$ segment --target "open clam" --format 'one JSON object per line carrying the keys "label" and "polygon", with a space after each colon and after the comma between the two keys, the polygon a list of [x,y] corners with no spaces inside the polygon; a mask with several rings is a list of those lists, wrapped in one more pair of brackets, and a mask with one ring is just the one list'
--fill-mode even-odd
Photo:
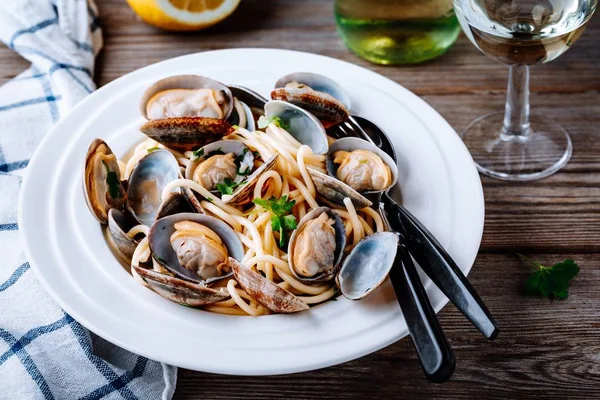
{"label": "open clam", "polygon": [[255,300],[274,313],[291,313],[308,310],[309,306],[299,298],[276,284],[268,280],[256,272],[244,266],[235,260],[230,259],[229,264],[231,265],[233,272],[235,278],[245,291]]}
{"label": "open clam", "polygon": [[231,267],[228,261],[230,257],[240,261],[244,256],[244,248],[238,236],[227,224],[213,217],[205,215],[188,213],[182,213],[169,216],[158,220],[152,227],[148,238],[151,251],[155,260],[169,271],[182,279],[205,285],[232,275]]}
{"label": "open clam", "polygon": [[230,117],[228,121],[232,126],[237,126],[241,128],[247,129],[249,131],[254,131],[256,128],[255,118],[252,111],[248,105],[236,98],[234,98],[234,107]]}
{"label": "open clam", "polygon": [[299,72],[287,75],[279,79],[275,84],[275,88],[271,93],[272,100],[281,100],[289,102],[309,111],[313,114],[327,127],[337,124],[346,120],[350,115],[349,111],[351,104],[349,97],[340,85],[333,80],[320,74]]}
{"label": "open clam", "polygon": [[[259,94],[254,91],[243,86],[235,85],[230,85],[228,86],[235,98],[247,106],[250,110],[252,114],[254,121],[258,121],[261,115],[262,116],[264,112],[264,108],[265,104],[268,100]],[[250,131],[252,129],[246,128]]]}
{"label": "open clam", "polygon": [[288,246],[288,261],[290,269],[297,279],[304,282],[314,282],[331,280],[335,275],[344,253],[346,242],[346,235],[344,225],[339,215],[327,207],[319,207],[306,214],[299,222],[290,239]]}
{"label": "open clam", "polygon": [[379,287],[388,275],[393,265],[397,252],[399,239],[397,234],[393,232],[378,232],[363,238],[352,250],[346,258],[339,272],[336,277],[336,283],[343,295],[352,300],[358,300],[365,297]]}
{"label": "open clam", "polygon": [[108,212],[108,227],[110,236],[117,250],[128,259],[131,259],[136,248],[139,243],[139,241],[133,238],[128,235],[129,230],[136,225],[135,219],[129,215],[129,213],[113,208]]}
{"label": "open clam", "polygon": [[329,146],[328,138],[325,129],[318,119],[310,113],[303,109],[293,104],[284,101],[274,100],[266,103],[264,107],[265,116],[268,120],[272,120],[277,116],[285,127],[286,131],[300,143],[309,146],[314,154],[323,154],[327,153]]}
{"label": "open clam", "polygon": [[223,200],[227,204],[237,206],[246,204],[251,201],[255,184],[263,173],[275,167],[277,155],[270,158],[257,168],[255,168],[254,155],[250,149],[240,141],[222,140],[205,146],[198,150],[186,168],[185,175],[186,179],[194,180]]}
{"label": "open clam", "polygon": [[382,192],[392,187],[398,180],[398,169],[396,164],[390,156],[372,144],[362,139],[349,137],[337,140],[330,146],[326,160],[327,174],[308,168],[310,174],[318,194],[325,200],[334,204],[343,205],[344,198],[348,197],[357,208],[371,207],[372,203],[366,196]]}
{"label": "open clam", "polygon": [[109,210],[113,208],[122,208],[127,200],[126,190],[120,180],[120,171],[117,159],[108,145],[102,139],[95,139],[90,145],[85,158],[83,180],[84,196],[89,209],[97,220],[103,224],[107,224]]}
{"label": "open clam", "polygon": [[196,307],[213,303],[223,300],[229,297],[229,293],[224,290],[210,288],[197,283],[191,282],[152,270],[143,268],[138,266],[132,266],[132,274],[136,275],[152,290],[161,296],[169,300],[192,307]]}
{"label": "open clam", "polygon": [[180,151],[192,150],[217,140],[234,131],[231,124],[227,121],[234,107],[233,95],[227,86],[221,83],[205,77],[194,75],[180,75],[166,78],[158,81],[145,91],[141,99],[140,110],[143,116],[150,121],[143,124],[140,129],[146,135],[169,148]]}
{"label": "open clam", "polygon": [[163,149],[159,149],[145,155],[135,166],[130,176],[129,180],[127,196],[127,208],[134,218],[144,225],[151,226],[157,218],[162,205],[161,197],[162,191],[167,184],[172,181],[178,179],[180,171],[178,163],[174,156],[168,151]]}

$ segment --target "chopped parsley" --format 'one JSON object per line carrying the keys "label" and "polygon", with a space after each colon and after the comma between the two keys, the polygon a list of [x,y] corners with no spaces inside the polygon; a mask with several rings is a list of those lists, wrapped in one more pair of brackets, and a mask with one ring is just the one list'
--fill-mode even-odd
{"label": "chopped parsley", "polygon": [[280,117],[267,118],[267,117],[263,115],[259,117],[258,124],[259,129],[263,129],[267,128],[270,123],[273,123],[277,126],[283,129],[288,130],[290,127],[289,123],[284,122]]}
{"label": "chopped parsley", "polygon": [[107,172],[106,181],[108,188],[108,193],[112,199],[116,199],[120,197],[121,189],[120,187],[121,183],[119,178],[116,172],[110,170],[107,164],[103,160],[102,162],[105,167]]}
{"label": "chopped parsley", "polygon": [[155,151],[161,149],[157,146],[155,147],[153,147],[146,150],[148,151],[146,152],[151,153]]}
{"label": "chopped parsley", "polygon": [[293,208],[295,204],[295,200],[288,201],[288,196],[283,196],[279,200],[273,197],[269,200],[260,199],[258,198],[253,200],[254,204],[261,206],[269,211],[273,214],[271,217],[271,225],[273,231],[278,231],[280,235],[279,244],[281,248],[286,246],[288,234],[292,231],[297,228],[297,222],[295,216],[291,214]]}
{"label": "chopped parsley", "polygon": [[207,154],[207,157],[211,157],[215,155],[223,155],[225,154],[222,150],[221,148],[218,148],[212,151]]}
{"label": "chopped parsley", "polygon": [[205,149],[201,148],[193,152],[193,156],[196,158],[199,158],[204,156],[204,150]]}
{"label": "chopped parsley", "polygon": [[234,162],[237,167],[237,174],[242,176],[246,176],[250,174],[252,171],[252,167],[247,168],[242,171],[241,169],[242,165],[242,163],[245,157],[249,150],[248,148],[244,148],[243,152],[242,153],[235,157]]}
{"label": "chopped parsley", "polygon": [[232,195],[234,191],[235,188],[244,184],[243,182],[235,182],[233,181],[229,178],[225,178],[223,182],[216,185],[218,191],[223,195]]}

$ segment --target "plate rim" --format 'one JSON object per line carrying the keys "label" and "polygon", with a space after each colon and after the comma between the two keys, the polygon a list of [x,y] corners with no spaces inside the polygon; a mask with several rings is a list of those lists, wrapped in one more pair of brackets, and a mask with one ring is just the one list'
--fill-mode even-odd
{"label": "plate rim", "polygon": [[[361,66],[345,61],[321,55],[291,50],[256,48],[246,48],[244,49],[231,49],[217,50],[193,53],[161,61],[128,73],[103,86],[81,101],[50,130],[42,139],[30,161],[30,166],[35,166],[43,147],[66,122],[71,114],[77,113],[79,109],[84,107],[101,93],[110,90],[124,80],[129,79],[147,70],[179,59],[192,58],[198,54],[258,52],[290,53],[300,57],[313,57],[349,65],[353,68],[358,68],[366,73],[388,81],[396,90],[400,90],[406,95],[410,97],[411,102],[405,106],[418,118],[419,114],[414,111],[413,107],[420,108],[424,107],[436,116],[438,123],[442,123],[448,131],[455,134],[454,143],[458,143],[463,154],[461,158],[467,156],[471,161],[470,174],[477,186],[477,199],[474,199],[480,212],[479,217],[480,222],[477,231],[473,230],[473,236],[478,238],[477,248],[469,266],[464,269],[466,274],[470,271],[478,254],[483,233],[485,212],[484,193],[479,175],[468,151],[452,127],[437,111],[418,96],[401,85],[382,75]],[[52,287],[45,278],[37,264],[37,260],[31,247],[32,243],[27,241],[29,227],[23,224],[25,196],[30,190],[31,175],[27,173],[23,181],[18,202],[18,221],[20,229],[20,234],[26,255],[39,281],[57,304],[88,329],[109,341],[135,353],[154,359],[154,356],[135,348],[109,335],[103,335],[104,330],[73,310]],[[202,371],[236,375],[274,375],[307,371],[338,364],[358,358],[378,350],[406,336],[399,334],[385,342],[380,341],[377,345],[362,349],[358,351],[350,351],[339,357],[330,359],[330,361],[301,368],[292,368],[255,374],[245,370],[241,371],[232,369],[221,370],[200,368],[192,365],[185,365],[174,360],[160,360],[171,364]],[[436,313],[447,304],[448,300],[444,298],[435,309]]]}

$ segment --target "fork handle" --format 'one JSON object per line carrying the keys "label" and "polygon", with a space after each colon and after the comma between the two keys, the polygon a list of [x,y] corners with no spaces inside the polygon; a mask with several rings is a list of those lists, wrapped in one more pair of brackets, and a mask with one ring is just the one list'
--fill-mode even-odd
{"label": "fork handle", "polygon": [[428,298],[419,276],[408,251],[404,245],[400,243],[397,255],[389,276],[395,291],[411,337],[424,372],[429,381],[440,383],[449,379],[455,370],[455,358],[452,350],[446,338]]}
{"label": "fork handle", "polygon": [[424,227],[422,223],[407,210],[393,201],[388,195],[384,194],[382,200],[391,228],[404,235],[406,244],[414,258],[425,272],[440,289],[473,324],[487,339],[494,339],[498,333],[497,324],[475,290],[450,256],[428,230]]}

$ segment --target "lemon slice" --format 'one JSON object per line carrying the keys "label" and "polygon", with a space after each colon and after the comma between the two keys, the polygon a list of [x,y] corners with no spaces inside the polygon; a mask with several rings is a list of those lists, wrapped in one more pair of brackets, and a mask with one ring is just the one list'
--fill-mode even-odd
{"label": "lemon slice", "polygon": [[237,7],[241,0],[127,0],[130,6],[137,15],[144,21],[149,24],[166,30],[185,31],[196,30],[205,28],[215,24],[221,21],[231,14]]}

